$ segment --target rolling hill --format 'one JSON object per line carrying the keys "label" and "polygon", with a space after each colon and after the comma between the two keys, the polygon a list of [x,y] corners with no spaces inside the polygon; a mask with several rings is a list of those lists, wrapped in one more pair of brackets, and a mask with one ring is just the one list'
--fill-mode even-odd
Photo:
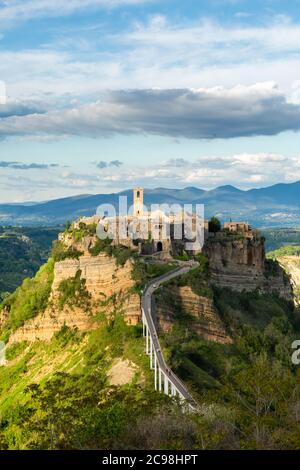
{"label": "rolling hill", "polygon": [[[216,214],[221,220],[235,219],[248,221],[257,227],[280,226],[294,226],[300,224],[300,181],[288,184],[278,184],[268,187],[244,191],[232,186],[221,186],[211,190],[205,190],[194,187],[189,187],[182,189],[176,189],[158,188],[145,190],[145,205],[161,203],[183,203],[205,204],[205,213],[207,218]],[[132,205],[132,193],[131,189],[119,193],[91,195],[87,194],[32,204],[0,204],[0,225],[39,225],[44,224],[51,225],[64,223],[68,220],[72,220],[84,215],[93,215],[100,204],[112,204],[117,208],[119,195],[128,196],[128,204]]]}

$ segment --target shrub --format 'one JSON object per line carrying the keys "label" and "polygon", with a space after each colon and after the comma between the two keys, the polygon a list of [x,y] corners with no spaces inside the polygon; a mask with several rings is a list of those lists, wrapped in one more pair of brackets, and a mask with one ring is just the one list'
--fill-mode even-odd
{"label": "shrub", "polygon": [[84,237],[88,236],[92,236],[96,234],[97,223],[90,224],[86,224],[82,222],[80,222],[78,226],[78,227],[72,229],[71,232],[74,240],[77,242],[81,241]]}
{"label": "shrub", "polygon": [[77,327],[73,328],[71,328],[65,324],[64,324],[59,331],[55,332],[54,334],[54,338],[57,343],[62,347],[66,346],[70,342],[74,343],[78,343],[80,340],[80,336]]}
{"label": "shrub", "polygon": [[102,252],[109,254],[111,254],[111,247],[112,239],[108,238],[104,239],[101,239],[97,238],[95,245],[89,249],[90,254],[93,256],[97,256]]}
{"label": "shrub", "polygon": [[267,278],[271,277],[275,277],[279,275],[282,271],[282,269],[278,262],[274,259],[266,259],[265,264],[265,275]]}
{"label": "shrub", "polygon": [[217,217],[212,217],[209,222],[209,232],[216,233],[220,231],[221,229],[221,223]]}
{"label": "shrub", "polygon": [[109,256],[113,256],[116,260],[118,266],[119,265],[124,266],[128,259],[132,257],[133,253],[130,248],[120,245],[116,246],[112,246],[112,239],[108,238],[104,239],[98,239],[93,247],[88,250],[92,256],[98,256],[101,252],[105,253]]}
{"label": "shrub", "polygon": [[27,347],[29,343],[26,341],[21,341],[23,342],[18,342],[13,344],[8,348],[6,348],[5,355],[7,360],[12,360],[18,357]]}
{"label": "shrub", "polygon": [[145,263],[139,259],[135,259],[132,275],[134,281],[135,280],[137,288],[139,289],[146,285],[147,282],[157,277],[161,276],[174,269],[175,269],[175,265],[170,263],[160,264],[162,263]]}
{"label": "shrub", "polygon": [[64,261],[62,260],[69,259],[77,259],[84,254],[80,251],[73,247],[72,246],[67,248],[63,243],[59,241],[55,241],[53,244],[52,253],[52,257],[55,262]]}
{"label": "shrub", "polygon": [[60,284],[58,288],[59,294],[58,304],[60,309],[62,310],[66,304],[71,307],[75,306],[89,309],[90,305],[90,301],[91,295],[87,290],[85,285],[87,280],[81,278],[81,270],[78,270],[75,276],[71,278],[63,280]]}
{"label": "shrub", "polygon": [[117,265],[124,266],[128,260],[132,257],[133,253],[129,248],[121,246],[113,246],[111,252],[112,254],[115,259],[116,259]]}

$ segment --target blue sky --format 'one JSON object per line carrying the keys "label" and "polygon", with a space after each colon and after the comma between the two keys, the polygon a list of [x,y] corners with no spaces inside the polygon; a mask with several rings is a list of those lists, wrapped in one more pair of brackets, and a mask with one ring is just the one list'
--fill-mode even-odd
{"label": "blue sky", "polygon": [[[244,189],[300,179],[300,153],[298,148],[300,121],[300,0],[281,1],[215,0],[159,0],[0,0],[0,117],[0,202],[42,200],[84,193],[96,193],[118,191],[135,185],[177,187],[194,186],[209,188],[225,184],[232,184]],[[6,89],[6,102],[1,102],[3,83]]]}

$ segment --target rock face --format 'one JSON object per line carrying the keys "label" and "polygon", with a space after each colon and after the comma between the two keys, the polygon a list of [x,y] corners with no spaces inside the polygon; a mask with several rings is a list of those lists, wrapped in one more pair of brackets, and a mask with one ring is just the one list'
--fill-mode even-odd
{"label": "rock face", "polygon": [[[122,311],[128,324],[136,324],[140,318],[140,297],[131,290],[134,285],[132,278],[132,263],[128,260],[124,266],[117,266],[115,259],[104,254],[93,257],[87,254],[76,259],[69,259],[55,263],[54,278],[49,306],[44,313],[31,320],[27,321],[24,325],[11,335],[10,342],[26,340],[31,341],[38,339],[47,340],[65,324],[71,327],[76,327],[80,330],[88,330],[98,327],[93,318],[95,314],[102,312],[108,316],[115,310]],[[58,306],[59,288],[61,281],[74,277],[79,270],[81,271],[81,278],[86,280],[86,288],[91,296],[91,309],[78,308],[65,305],[61,311]]]}
{"label": "rock face", "polygon": [[283,270],[278,270],[277,275],[268,274],[266,270],[265,259],[264,240],[259,238],[244,238],[235,240],[217,239],[213,239],[208,241],[205,246],[204,251],[208,258],[211,275],[211,281],[213,285],[223,288],[228,288],[239,292],[244,291],[252,291],[258,289],[264,293],[274,293],[288,300],[292,300],[292,289],[288,278]]}
{"label": "rock face", "polygon": [[298,256],[283,256],[276,259],[279,263],[287,273],[289,273],[291,280],[293,288],[295,300],[296,305],[300,305],[300,257]]}
{"label": "rock face", "polygon": [[232,341],[225,329],[219,316],[214,307],[213,300],[207,297],[203,297],[195,294],[189,286],[172,286],[168,287],[164,287],[161,293],[156,296],[156,319],[159,328],[166,332],[171,330],[174,323],[174,319],[178,313],[181,315],[188,315],[191,320],[187,323],[189,328],[205,339],[214,341],[220,343],[231,343]]}
{"label": "rock face", "polygon": [[56,292],[61,281],[75,276],[79,269],[81,272],[81,277],[86,280],[86,287],[95,299],[103,297],[109,297],[113,294],[128,290],[134,286],[134,282],[131,275],[132,271],[132,266],[131,262],[127,262],[123,267],[117,266],[115,259],[102,253],[97,256],[93,257],[89,255],[82,256],[77,259],[69,259],[55,263],[53,288],[53,292]]}

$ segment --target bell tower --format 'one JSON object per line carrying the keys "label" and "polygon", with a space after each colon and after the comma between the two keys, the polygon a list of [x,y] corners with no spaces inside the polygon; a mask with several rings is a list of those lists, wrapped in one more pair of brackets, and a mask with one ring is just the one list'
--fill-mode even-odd
{"label": "bell tower", "polygon": [[135,217],[139,217],[143,215],[144,194],[144,192],[143,188],[137,187],[139,188],[134,188],[133,192],[134,210],[134,215]]}

